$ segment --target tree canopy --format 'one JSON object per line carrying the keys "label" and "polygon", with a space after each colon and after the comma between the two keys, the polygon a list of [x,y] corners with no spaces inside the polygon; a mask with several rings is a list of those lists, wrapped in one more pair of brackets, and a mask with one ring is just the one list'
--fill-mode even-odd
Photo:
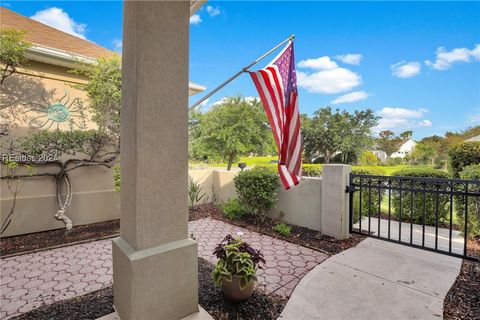
{"label": "tree canopy", "polygon": [[0,63],[2,67],[0,78],[0,85],[3,85],[4,80],[15,72],[17,67],[26,62],[26,50],[31,47],[31,43],[25,40],[24,36],[25,32],[12,29],[2,29],[0,32]]}
{"label": "tree canopy", "polygon": [[305,157],[311,161],[316,157],[323,157],[326,164],[329,163],[337,153],[342,153],[342,162],[346,163],[349,156],[353,155],[357,158],[363,150],[372,144],[372,129],[378,122],[378,118],[374,116],[373,111],[369,109],[362,111],[356,111],[352,114],[344,110],[342,111],[337,109],[334,113],[330,107],[322,108],[315,112],[313,118],[309,119],[303,116],[302,129]]}
{"label": "tree canopy", "polygon": [[221,103],[215,104],[206,113],[194,112],[190,114],[189,128],[190,132],[190,155],[196,158],[217,157],[227,161],[228,165],[226,170],[230,170],[233,162],[240,156],[252,153],[260,154],[264,154],[276,152],[270,126],[262,105],[260,101],[256,100],[251,101],[240,96],[224,98]]}
{"label": "tree canopy", "polygon": [[86,92],[89,98],[89,108],[92,113],[92,120],[98,125],[99,129],[118,139],[120,134],[120,115],[122,98],[121,93],[122,78],[121,67],[121,60],[118,55],[108,58],[102,58],[98,59],[96,64],[80,64],[78,68],[72,72],[87,76],[89,80],[86,84],[77,86]]}
{"label": "tree canopy", "polygon": [[395,152],[399,149],[403,140],[402,137],[396,136],[394,132],[389,130],[384,130],[379,133],[379,136],[376,141],[379,148],[381,150],[385,151],[386,154],[388,158]]}

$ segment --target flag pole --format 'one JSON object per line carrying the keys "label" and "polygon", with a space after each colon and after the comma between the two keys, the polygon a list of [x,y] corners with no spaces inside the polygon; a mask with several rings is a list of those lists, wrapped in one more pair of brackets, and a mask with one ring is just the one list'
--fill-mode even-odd
{"label": "flag pole", "polygon": [[248,71],[251,67],[263,59],[288,41],[293,41],[293,40],[295,36],[292,34],[286,39],[268,51],[252,62],[248,65],[243,68],[235,74],[212,90],[207,94],[191,106],[189,107],[189,111],[191,111],[221,89],[229,83],[235,79],[243,73]]}

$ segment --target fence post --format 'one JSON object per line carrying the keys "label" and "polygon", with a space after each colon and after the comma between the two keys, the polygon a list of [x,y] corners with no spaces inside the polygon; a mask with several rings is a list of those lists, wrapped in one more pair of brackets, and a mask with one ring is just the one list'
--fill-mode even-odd
{"label": "fence post", "polygon": [[323,166],[322,175],[322,199],[321,204],[322,212],[322,233],[326,235],[331,236],[337,239],[344,239],[349,237],[349,194],[345,192],[349,182],[349,175],[351,171],[351,166],[338,164],[329,164]]}

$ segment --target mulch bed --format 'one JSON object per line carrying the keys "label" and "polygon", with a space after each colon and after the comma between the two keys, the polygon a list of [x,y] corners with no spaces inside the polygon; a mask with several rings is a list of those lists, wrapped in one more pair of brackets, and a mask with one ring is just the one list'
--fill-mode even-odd
{"label": "mulch bed", "polygon": [[261,219],[256,216],[250,215],[242,217],[242,220],[230,220],[225,218],[218,207],[211,203],[197,206],[196,208],[190,210],[189,220],[195,220],[208,217],[216,219],[251,230],[256,232],[265,234],[273,237],[317,250],[331,255],[336,254],[342,251],[355,246],[365,238],[365,236],[352,234],[350,238],[342,240],[338,240],[332,237],[327,236],[317,231],[303,227],[291,225],[291,234],[287,236],[280,235],[273,230],[278,220],[269,218]]}
{"label": "mulch bed", "polygon": [[103,289],[77,297],[66,300],[56,302],[52,304],[40,307],[14,318],[20,320],[50,320],[54,319],[71,320],[89,320],[93,320],[108,314],[114,312],[113,305],[113,291],[111,286]]}
{"label": "mulch bed", "polygon": [[480,263],[468,261],[464,260],[462,266],[460,273],[452,287],[447,294],[444,301],[444,310],[443,317],[447,320],[459,319],[466,320],[480,320]]}
{"label": "mulch bed", "polygon": [[268,294],[261,290],[256,288],[251,298],[239,303],[232,303],[225,299],[220,288],[215,287],[212,280],[211,273],[215,266],[206,260],[199,258],[199,303],[215,320],[241,319],[264,320],[277,319],[287,302],[286,298],[273,294]]}
{"label": "mulch bed", "polygon": [[0,256],[3,257],[14,254],[23,253],[64,245],[100,239],[113,236],[118,235],[120,226],[119,220],[113,220],[104,222],[92,224],[77,226],[68,231],[65,229],[60,229],[23,235],[2,238],[0,241]]}
{"label": "mulch bed", "polygon": [[[214,265],[200,257],[198,260],[199,265],[198,269],[199,283],[199,304],[216,320],[242,319],[263,320],[277,319],[286,304],[287,299],[273,294],[267,294],[263,291],[259,289],[255,290],[251,298],[243,302],[237,303],[232,303],[225,299],[220,288],[215,287],[211,277],[211,273],[214,269]],[[82,296],[58,302],[35,309],[16,318],[24,320],[29,319],[39,320],[62,319],[62,320],[95,319],[113,312],[113,291],[111,286]]]}

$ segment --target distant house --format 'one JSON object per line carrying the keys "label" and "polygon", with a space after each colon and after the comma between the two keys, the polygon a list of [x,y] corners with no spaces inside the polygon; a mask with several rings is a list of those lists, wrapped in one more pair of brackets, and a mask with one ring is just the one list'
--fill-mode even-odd
{"label": "distant house", "polygon": [[391,158],[404,158],[412,152],[417,144],[417,142],[412,139],[409,139],[402,143],[402,144],[399,149],[394,153],[391,156]]}
{"label": "distant house", "polygon": [[[411,153],[417,144],[417,142],[412,139],[408,139],[408,140],[403,141],[399,149],[391,155],[391,158],[404,158]],[[381,150],[380,150],[378,146],[375,146],[373,150],[370,151],[379,159],[379,160],[383,162],[387,160],[387,155],[385,151]]]}
{"label": "distant house", "polygon": [[465,140],[465,142],[480,142],[480,135],[473,137],[469,139]]}

